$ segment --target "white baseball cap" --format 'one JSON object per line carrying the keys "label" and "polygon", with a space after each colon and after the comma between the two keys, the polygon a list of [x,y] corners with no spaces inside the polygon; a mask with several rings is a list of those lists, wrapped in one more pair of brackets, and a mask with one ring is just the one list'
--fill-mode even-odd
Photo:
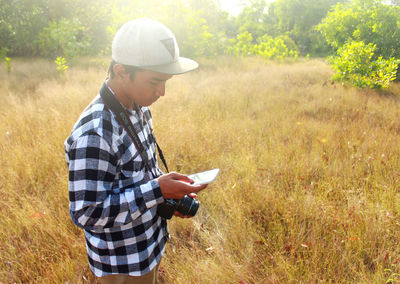
{"label": "white baseball cap", "polygon": [[143,69],[171,75],[182,74],[196,69],[199,65],[193,60],[179,56],[179,49],[174,34],[163,24],[157,21],[146,18],[140,18],[126,23],[118,30],[113,40],[112,47],[112,59],[117,63],[125,65],[135,66]]}

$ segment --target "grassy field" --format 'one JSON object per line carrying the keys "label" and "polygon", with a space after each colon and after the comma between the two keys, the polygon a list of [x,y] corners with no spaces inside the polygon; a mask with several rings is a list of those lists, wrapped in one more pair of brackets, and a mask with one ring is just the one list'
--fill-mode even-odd
{"label": "grassy field", "polygon": [[[254,59],[235,61],[227,58],[216,61],[204,60],[200,71],[172,78],[167,87],[167,94],[152,107],[156,134],[171,169],[187,174],[216,167],[222,171],[216,182],[199,195],[201,207],[197,216],[191,219],[173,219],[169,224],[171,240],[167,246],[167,254],[162,261],[160,273],[163,283],[383,283],[400,283],[400,261],[400,85],[394,85],[386,92],[359,90],[329,83],[331,71],[323,61],[307,61],[287,64],[269,63]],[[106,74],[106,65],[88,59],[79,66],[71,67],[65,76],[58,76],[54,63],[38,60],[14,60],[11,75],[0,69],[0,283],[96,283],[88,268],[83,232],[71,222],[68,210],[68,185],[63,143],[80,113],[96,94]]]}

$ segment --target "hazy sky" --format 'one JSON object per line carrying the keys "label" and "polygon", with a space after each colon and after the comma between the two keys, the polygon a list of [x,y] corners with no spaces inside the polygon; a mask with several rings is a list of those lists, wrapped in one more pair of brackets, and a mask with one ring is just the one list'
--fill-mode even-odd
{"label": "hazy sky", "polygon": [[239,0],[220,0],[222,8],[223,9],[227,11],[233,15],[235,15],[235,16],[240,12],[241,8],[239,4],[243,1]]}
{"label": "hazy sky", "polygon": [[[237,16],[240,11],[242,7],[240,4],[244,3],[247,4],[249,3],[249,0],[219,0],[221,4],[223,10],[225,10],[232,14],[232,15]],[[275,0],[266,0],[266,2],[272,2]]]}

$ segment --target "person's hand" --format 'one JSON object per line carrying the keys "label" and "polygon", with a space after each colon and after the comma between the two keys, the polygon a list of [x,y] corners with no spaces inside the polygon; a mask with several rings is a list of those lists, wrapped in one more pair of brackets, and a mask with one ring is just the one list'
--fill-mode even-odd
{"label": "person's hand", "polygon": [[[174,214],[174,216],[181,218],[190,218],[194,216],[188,216],[184,215],[177,211],[175,211]],[[197,194],[193,193],[189,193],[188,196],[193,197],[191,198],[197,199]]]}
{"label": "person's hand", "polygon": [[191,193],[197,193],[207,187],[207,185],[191,185],[194,181],[185,175],[174,172],[170,172],[172,173],[162,175],[157,179],[162,193],[163,197],[167,199],[183,199],[184,195],[188,195]]}

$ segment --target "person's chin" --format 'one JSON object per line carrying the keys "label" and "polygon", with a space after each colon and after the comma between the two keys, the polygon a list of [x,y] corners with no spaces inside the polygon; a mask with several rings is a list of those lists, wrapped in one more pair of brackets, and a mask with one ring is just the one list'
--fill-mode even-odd
{"label": "person's chin", "polygon": [[149,107],[150,106],[155,102],[156,102],[158,98],[155,99],[150,102],[147,102],[140,106],[146,107]]}

